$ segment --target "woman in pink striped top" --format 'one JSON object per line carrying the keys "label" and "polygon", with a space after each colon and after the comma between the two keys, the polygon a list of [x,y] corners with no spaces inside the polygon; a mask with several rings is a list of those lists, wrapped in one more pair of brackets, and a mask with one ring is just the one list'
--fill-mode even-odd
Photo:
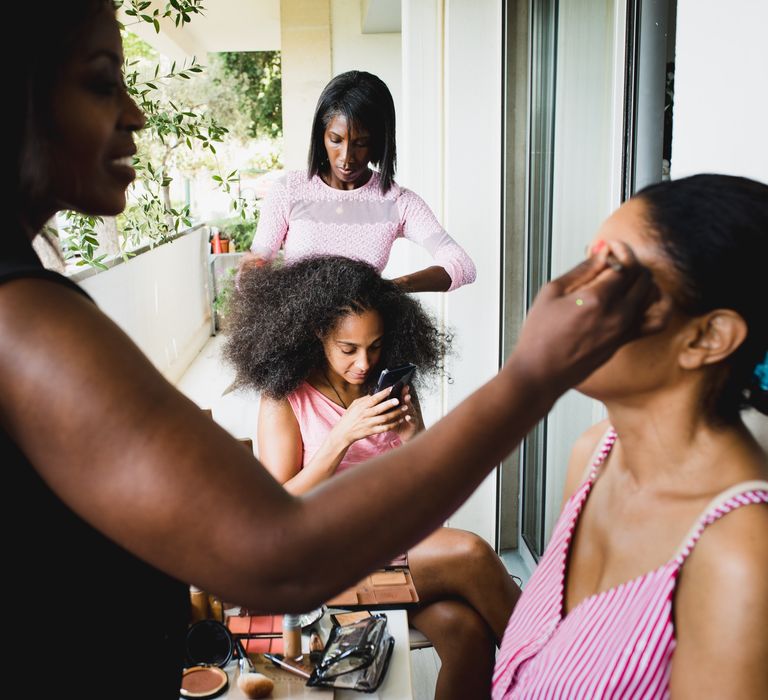
{"label": "woman in pink striped top", "polygon": [[[394,180],[396,163],[395,112],[392,96],[385,83],[376,76],[362,71],[351,71],[336,76],[324,89],[318,101],[312,127],[308,171],[291,171],[275,183],[263,205],[255,238],[243,265],[258,265],[273,259],[282,247],[287,262],[315,255],[339,255],[368,262],[381,272],[387,264],[395,239],[405,238],[425,248],[434,258],[435,264],[396,279],[397,283],[408,291],[450,291],[475,280],[475,267],[467,253],[445,231],[427,204],[415,193],[399,186]],[[372,170],[370,164],[378,165],[379,171]]]}
{"label": "woman in pink striped top", "polygon": [[749,403],[768,413],[768,325],[764,277],[768,254],[768,186],[742,178],[706,175],[648,187],[619,209],[603,226],[593,250],[616,238],[630,244],[662,290],[662,299],[649,311],[670,317],[663,333],[629,343],[578,387],[582,392],[606,403],[609,420],[587,432],[574,448],[568,475],[564,507],[549,544],[508,623],[493,677],[493,698],[768,698],[768,507],[768,468],[766,456],[742,424],[739,411]]}

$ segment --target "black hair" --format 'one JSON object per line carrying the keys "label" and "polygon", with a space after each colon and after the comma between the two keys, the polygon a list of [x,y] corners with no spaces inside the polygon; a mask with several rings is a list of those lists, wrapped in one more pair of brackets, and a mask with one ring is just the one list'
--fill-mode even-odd
{"label": "black hair", "polygon": [[379,169],[381,193],[386,193],[391,187],[396,169],[395,111],[392,95],[384,82],[373,74],[362,71],[349,71],[334,77],[323,90],[318,100],[313,120],[308,161],[308,178],[327,171],[329,164],[324,142],[325,129],[332,118],[337,115],[344,115],[349,128],[365,128],[370,134],[371,162]]}
{"label": "black hair", "polygon": [[368,390],[382,368],[399,366],[411,361],[419,367],[413,381],[418,386],[442,371],[444,358],[451,340],[441,331],[416,300],[391,281],[383,279],[373,267],[366,263],[339,256],[317,256],[283,266],[271,265],[245,271],[240,278],[228,315],[224,356],[235,369],[237,386],[257,389],[270,397],[279,399],[294,391],[313,371],[324,366],[326,361],[321,339],[331,332],[341,318],[349,314],[375,310],[382,316],[384,335],[379,365],[369,373]]}
{"label": "black hair", "polygon": [[768,261],[768,186],[747,178],[723,175],[704,174],[652,185],[635,195],[646,204],[649,223],[659,238],[662,249],[680,275],[680,282],[674,294],[676,304],[686,315],[697,316],[719,308],[732,309],[744,319],[749,330],[744,341],[722,364],[721,371],[708,389],[706,410],[715,418],[728,423],[737,420],[740,411],[750,405],[768,415],[768,392],[761,388],[755,370],[765,359],[768,348],[768,319],[766,287],[766,265]]}
{"label": "black hair", "polygon": [[10,133],[6,140],[12,149],[11,200],[16,208],[16,221],[19,230],[12,233],[11,246],[29,244],[20,232],[51,206],[50,159],[50,143],[52,132],[52,97],[60,72],[72,55],[89,20],[105,8],[115,9],[114,0],[74,0],[67,2],[46,3],[44,9],[35,3],[22,3],[14,8],[14,35],[22,54],[11,72],[11,116]]}

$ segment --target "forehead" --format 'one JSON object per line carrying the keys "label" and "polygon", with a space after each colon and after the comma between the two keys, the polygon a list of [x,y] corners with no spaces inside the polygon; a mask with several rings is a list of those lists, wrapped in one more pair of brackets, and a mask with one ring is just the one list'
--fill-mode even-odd
{"label": "forehead", "polygon": [[675,288],[678,275],[672,263],[665,254],[658,235],[651,227],[648,217],[646,204],[641,199],[630,199],[615,211],[603,224],[595,236],[595,240],[622,241],[630,246],[639,261],[650,270],[655,281],[663,288],[670,289]]}
{"label": "forehead", "polygon": [[103,56],[122,64],[123,56],[122,41],[118,24],[115,13],[110,4],[102,3],[99,8],[88,20],[77,37],[72,56],[73,60],[80,62],[87,62]]}
{"label": "forehead", "polygon": [[382,335],[384,330],[383,321],[379,313],[374,310],[368,310],[359,314],[355,313],[346,314],[341,317],[331,333],[331,337],[335,340],[347,340],[351,341],[376,339]]}
{"label": "forehead", "polygon": [[[348,129],[348,121],[345,115],[337,113],[331,115],[326,126],[326,132],[333,132],[340,135],[347,135]],[[353,139],[356,138],[367,137],[370,135],[368,130],[363,126],[353,123],[349,131],[349,137]]]}

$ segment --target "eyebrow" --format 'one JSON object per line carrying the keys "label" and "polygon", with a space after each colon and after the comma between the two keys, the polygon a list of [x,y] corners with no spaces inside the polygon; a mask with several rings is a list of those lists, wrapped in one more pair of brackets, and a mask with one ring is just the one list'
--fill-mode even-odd
{"label": "eyebrow", "polygon": [[[350,346],[354,347],[358,347],[360,344],[355,343],[350,341],[340,340],[336,340],[336,343]],[[371,345],[375,343],[379,342],[383,340],[383,335],[372,341]]]}
{"label": "eyebrow", "polygon": [[[342,134],[332,129],[330,129],[328,134],[336,136],[339,138],[352,138],[347,134]],[[355,134],[352,140],[356,140],[369,139],[371,134],[367,133],[363,133],[361,134]]]}

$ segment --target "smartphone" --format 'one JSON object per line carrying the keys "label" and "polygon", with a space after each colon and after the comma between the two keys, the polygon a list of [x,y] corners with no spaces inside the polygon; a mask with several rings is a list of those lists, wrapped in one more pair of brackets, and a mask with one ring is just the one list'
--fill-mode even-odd
{"label": "smartphone", "polygon": [[401,398],[403,389],[410,381],[417,367],[411,363],[403,366],[391,369],[383,369],[372,393],[377,393],[391,386],[391,390],[387,398]]}

